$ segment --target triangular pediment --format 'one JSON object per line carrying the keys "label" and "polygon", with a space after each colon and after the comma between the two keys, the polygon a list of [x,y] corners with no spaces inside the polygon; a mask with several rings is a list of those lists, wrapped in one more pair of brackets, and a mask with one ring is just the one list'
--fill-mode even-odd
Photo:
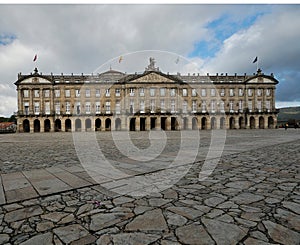
{"label": "triangular pediment", "polygon": [[53,83],[49,80],[43,77],[39,76],[30,76],[25,78],[24,78],[17,81],[17,84],[50,84]]}
{"label": "triangular pediment", "polygon": [[276,79],[270,76],[258,76],[254,77],[246,81],[247,84],[276,84],[279,82]]}
{"label": "triangular pediment", "polygon": [[132,78],[128,81],[126,82],[131,83],[170,83],[177,83],[182,82],[181,80],[174,76],[156,72],[147,72],[145,73],[140,75]]}

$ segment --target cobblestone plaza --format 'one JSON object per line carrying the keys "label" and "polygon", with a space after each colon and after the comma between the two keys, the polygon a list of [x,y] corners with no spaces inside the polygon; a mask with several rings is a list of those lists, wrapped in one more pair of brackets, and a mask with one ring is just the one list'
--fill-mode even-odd
{"label": "cobblestone plaza", "polygon": [[[166,137],[162,140],[158,133],[152,142],[167,141],[159,155],[147,161],[132,159],[120,151],[117,141],[127,145],[131,143],[142,152],[151,146],[150,135],[152,131],[136,132],[93,132],[22,134],[0,135],[1,146],[0,211],[0,244],[183,244],[300,244],[300,177],[299,170],[300,148],[300,129],[276,129],[258,130],[229,130],[219,135],[220,130],[194,131],[169,131],[164,133]],[[82,140],[94,137],[104,157],[113,167],[126,175],[119,178],[115,178],[89,170],[81,164],[80,155],[75,143],[78,135]],[[176,173],[184,167],[188,167],[187,173],[178,181],[168,188],[158,191],[159,182],[145,187],[145,195],[134,195],[136,186],[144,187],[141,179],[150,179],[152,175],[158,176],[167,169]],[[199,173],[206,160],[213,160],[219,153],[221,157],[217,166],[204,180],[199,180]],[[189,157],[195,150],[196,132],[199,132],[199,143],[194,161],[190,161]],[[93,156],[93,145],[87,141],[83,152],[89,156]],[[174,166],[170,165],[180,153],[185,160]],[[211,149],[213,140],[221,145],[224,136],[225,144]],[[174,176],[163,175],[165,184]],[[190,144],[182,145],[184,136]],[[125,135],[130,135],[130,142],[126,139]]]}

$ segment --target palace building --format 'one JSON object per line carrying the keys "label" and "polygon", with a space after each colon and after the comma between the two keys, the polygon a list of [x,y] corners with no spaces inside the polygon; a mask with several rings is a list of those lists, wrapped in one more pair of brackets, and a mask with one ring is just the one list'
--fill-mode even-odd
{"label": "palace building", "polygon": [[36,68],[33,73],[28,75],[18,74],[18,79],[15,83],[18,95],[18,105],[17,120],[18,132],[89,131],[127,130],[133,131],[156,130],[195,130],[218,129],[243,129],[276,128],[278,110],[275,109],[275,90],[278,82],[272,74],[266,75],[259,69],[254,75],[220,74],[213,75],[185,74],[187,75],[163,73],[155,66],[154,58],[150,58],[150,63],[143,73],[128,74],[110,69],[103,73],[88,75],[64,75],[42,75]]}

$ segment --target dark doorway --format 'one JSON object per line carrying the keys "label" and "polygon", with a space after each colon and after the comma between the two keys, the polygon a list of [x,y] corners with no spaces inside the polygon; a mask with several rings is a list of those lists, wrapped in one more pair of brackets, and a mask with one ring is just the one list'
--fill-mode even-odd
{"label": "dark doorway", "polygon": [[171,117],[171,130],[177,130],[178,126],[178,122],[176,117]]}
{"label": "dark doorway", "polygon": [[40,121],[37,119],[35,119],[34,122],[34,132],[40,132]]}
{"label": "dark doorway", "polygon": [[44,124],[44,132],[50,132],[51,127],[50,120],[49,119],[45,119]]}
{"label": "dark doorway", "polygon": [[151,131],[153,129],[155,129],[156,119],[157,118],[151,117],[150,125],[151,123],[150,127]]}
{"label": "dark doorway", "polygon": [[106,131],[110,131],[111,129],[111,119],[109,118],[108,117],[105,121],[105,129]]}
{"label": "dark doorway", "polygon": [[146,129],[146,118],[140,118],[140,131],[145,131]]}
{"label": "dark doorway", "polygon": [[121,129],[121,119],[119,118],[118,117],[115,121],[115,129],[116,131],[120,131]]}
{"label": "dark doorway", "polygon": [[65,122],[65,131],[67,132],[71,132],[72,125],[71,124],[71,120],[70,119],[66,119]]}
{"label": "dark doorway", "polygon": [[161,117],[161,128],[162,130],[166,130],[166,119],[168,118],[164,117]]}
{"label": "dark doorway", "polygon": [[206,129],[207,121],[206,117],[203,117],[201,120],[201,129],[204,130]]}
{"label": "dark doorway", "polygon": [[101,129],[101,119],[97,118],[95,121],[95,131],[100,131]]}
{"label": "dark doorway", "polygon": [[28,119],[25,119],[23,122],[23,131],[26,132],[30,132],[30,124]]}
{"label": "dark doorway", "polygon": [[55,122],[54,129],[55,127],[55,132],[61,131],[61,120],[60,119],[56,119]]}
{"label": "dark doorway", "polygon": [[81,131],[81,120],[80,119],[76,119],[75,122],[75,131]]}

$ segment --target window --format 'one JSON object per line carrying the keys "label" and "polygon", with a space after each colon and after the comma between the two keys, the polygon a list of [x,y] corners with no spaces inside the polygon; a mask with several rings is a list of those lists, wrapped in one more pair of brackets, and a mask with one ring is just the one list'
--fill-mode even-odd
{"label": "window", "polygon": [[140,110],[143,114],[145,111],[145,105],[144,100],[141,100],[140,103]]}
{"label": "window", "polygon": [[44,90],[44,96],[45,98],[49,98],[50,96],[50,90],[46,89],[48,90]]}
{"label": "window", "polygon": [[239,96],[243,96],[243,89],[241,88],[239,88]]}
{"label": "window", "polygon": [[161,109],[161,112],[164,112],[165,110],[165,100],[163,99],[161,99],[160,103],[161,107],[160,105]]}
{"label": "window", "polygon": [[153,100],[150,100],[150,111],[153,113],[155,110],[155,100],[151,99]]}
{"label": "window", "polygon": [[139,91],[140,96],[143,97],[144,95],[144,88],[140,88]]}
{"label": "window", "polygon": [[234,96],[234,90],[235,89],[231,88],[229,90],[229,96],[232,96],[230,97]]}
{"label": "window", "polygon": [[182,111],[183,113],[187,113],[187,102],[188,101],[184,100],[182,106]]}
{"label": "window", "polygon": [[116,114],[120,114],[120,101],[116,101],[115,109],[116,113]]}
{"label": "window", "polygon": [[220,92],[220,96],[223,97],[225,96],[225,89],[223,87]]}
{"label": "window", "polygon": [[166,92],[165,93],[166,89],[164,88],[160,88],[160,96],[163,97],[164,97]]}
{"label": "window", "polygon": [[25,115],[28,115],[29,113],[29,102],[25,102],[24,105]]}
{"label": "window", "polygon": [[39,97],[39,90],[34,90],[34,97],[37,97],[35,98]]}
{"label": "window", "polygon": [[266,96],[270,96],[271,94],[271,89],[266,89]]}
{"label": "window", "polygon": [[80,89],[76,89],[75,92],[75,97],[80,97]]}
{"label": "window", "polygon": [[106,104],[106,114],[110,114],[110,109],[111,111],[110,106],[110,101],[107,101]]}
{"label": "window", "polygon": [[30,97],[29,96],[29,90],[23,90],[23,96],[26,98]]}
{"label": "window", "polygon": [[76,105],[76,114],[80,114],[81,110],[80,106],[80,102],[77,102]]}
{"label": "window", "polygon": [[253,110],[252,105],[252,100],[248,100],[248,108],[249,112],[252,112],[252,108]]}
{"label": "window", "polygon": [[204,97],[206,96],[206,89],[201,89],[201,96]]}
{"label": "window", "polygon": [[135,92],[135,89],[134,88],[130,88],[129,91],[130,96],[134,96]]}
{"label": "window", "polygon": [[150,95],[151,97],[155,96],[155,88],[150,88]]}
{"label": "window", "polygon": [[86,102],[85,109],[86,114],[90,114],[90,110],[91,106],[90,102]]}
{"label": "window", "polygon": [[186,88],[183,88],[182,91],[182,96],[187,96],[188,93]]}
{"label": "window", "polygon": [[270,100],[268,100],[264,103],[266,103],[266,108],[269,113],[271,109],[271,105]]}
{"label": "window", "polygon": [[50,114],[50,102],[46,101],[48,102],[45,102],[45,114],[48,115]]}
{"label": "window", "polygon": [[70,97],[71,96],[70,91],[68,88],[66,91],[65,89],[65,97]]}
{"label": "window", "polygon": [[68,100],[66,103],[66,114],[70,114],[70,106],[71,108],[70,103]]}
{"label": "window", "polygon": [[224,101],[221,101],[220,104],[220,112],[223,113],[225,112]]}
{"label": "window", "polygon": [[120,97],[120,90],[121,89],[117,88],[115,90],[115,95],[116,97]]}
{"label": "window", "polygon": [[95,97],[100,97],[100,89],[96,89],[95,92]]}
{"label": "window", "polygon": [[194,100],[192,102],[192,111],[195,112],[197,111],[197,102],[198,101]]}
{"label": "window", "polygon": [[239,111],[242,112],[243,112],[243,101],[241,99],[239,102]]}
{"label": "window", "polygon": [[231,100],[229,103],[229,110],[231,113],[234,112],[234,102]]}
{"label": "window", "polygon": [[175,88],[171,88],[170,91],[170,96],[172,97],[176,96],[176,89]]}
{"label": "window", "polygon": [[110,97],[110,89],[106,89],[105,95],[106,97]]}
{"label": "window", "polygon": [[253,92],[251,88],[249,88],[248,91],[248,96],[252,96]]}
{"label": "window", "polygon": [[35,115],[38,115],[40,111],[40,106],[39,102],[34,102],[34,111]]}
{"label": "window", "polygon": [[86,97],[90,97],[90,89],[86,89],[85,91],[85,95]]}
{"label": "window", "polygon": [[130,112],[133,113],[134,113],[134,101],[132,98],[130,101]]}
{"label": "window", "polygon": [[95,105],[95,110],[96,114],[100,114],[101,112],[100,102],[98,100]]}
{"label": "window", "polygon": [[213,89],[212,87],[210,91],[211,95],[211,96],[215,96],[216,94],[214,87]]}
{"label": "window", "polygon": [[171,101],[171,111],[172,113],[176,112],[175,100],[173,98]]}
{"label": "window", "polygon": [[55,96],[56,98],[60,97],[60,91],[61,90],[57,89],[55,91]]}
{"label": "window", "polygon": [[197,96],[197,90],[196,89],[192,89],[192,95],[193,97]]}
{"label": "window", "polygon": [[213,99],[211,102],[211,112],[214,113],[215,113],[215,102]]}
{"label": "window", "polygon": [[60,114],[60,102],[55,102],[55,112],[56,114]]}
{"label": "window", "polygon": [[202,109],[202,113],[205,113],[206,111],[206,101],[202,101],[202,107],[201,105]]}
{"label": "window", "polygon": [[262,101],[260,100],[257,101],[257,106],[258,112],[261,112],[262,110]]}
{"label": "window", "polygon": [[262,94],[262,90],[261,89],[257,89],[257,96],[261,96]]}

